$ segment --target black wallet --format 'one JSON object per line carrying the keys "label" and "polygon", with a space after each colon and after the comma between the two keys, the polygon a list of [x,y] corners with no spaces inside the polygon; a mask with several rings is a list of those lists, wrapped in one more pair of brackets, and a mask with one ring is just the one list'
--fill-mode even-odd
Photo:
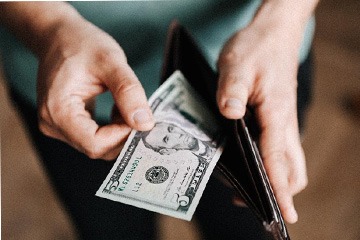
{"label": "black wallet", "polygon": [[239,120],[229,120],[220,116],[216,102],[217,74],[210,66],[188,31],[180,24],[175,20],[170,25],[168,32],[164,58],[161,76],[161,83],[165,81],[175,70],[180,70],[195,90],[206,100],[213,111],[224,123],[227,133],[227,142],[223,153],[216,166],[216,170],[220,172],[232,185],[237,192],[261,222],[270,238],[275,240],[282,239],[286,240],[290,239],[288,232],[274,195],[266,173],[257,147],[257,143],[259,132],[250,107],[246,111],[245,117]]}

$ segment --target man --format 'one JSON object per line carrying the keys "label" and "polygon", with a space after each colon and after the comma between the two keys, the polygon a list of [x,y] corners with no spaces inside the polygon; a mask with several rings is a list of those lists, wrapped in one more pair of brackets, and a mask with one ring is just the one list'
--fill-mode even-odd
{"label": "man", "polygon": [[172,123],[162,122],[157,122],[153,128],[149,131],[143,132],[142,139],[146,147],[151,149],[163,155],[168,155],[176,152],[181,150],[185,150],[190,151],[195,155],[208,161],[212,158],[216,151],[216,146],[213,142],[209,141],[204,141],[194,137],[193,135],[185,131],[176,125]]}

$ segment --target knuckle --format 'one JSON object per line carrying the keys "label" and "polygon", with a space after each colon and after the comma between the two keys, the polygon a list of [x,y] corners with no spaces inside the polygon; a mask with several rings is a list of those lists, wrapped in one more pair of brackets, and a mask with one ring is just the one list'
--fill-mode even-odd
{"label": "knuckle", "polygon": [[50,115],[47,107],[43,105],[39,108],[38,115],[38,117],[40,121],[40,123],[48,122],[50,119]]}
{"label": "knuckle", "polygon": [[99,146],[98,144],[93,143],[88,145],[87,145],[84,150],[84,152],[89,158],[94,159],[98,159],[105,155],[106,151],[104,147]]}
{"label": "knuckle", "polygon": [[232,65],[237,64],[242,61],[242,56],[236,51],[232,50],[221,54],[219,57],[218,61],[218,65]]}
{"label": "knuckle", "polygon": [[304,190],[307,186],[308,184],[308,179],[306,178],[301,179],[300,181],[298,181],[297,185],[297,189],[300,191]]}
{"label": "knuckle", "polygon": [[53,137],[52,131],[50,130],[48,126],[44,121],[40,120],[38,125],[39,129],[44,135],[49,137]]}
{"label": "knuckle", "polygon": [[102,157],[103,160],[110,161],[116,159],[116,158],[118,155],[118,153],[109,153],[111,154],[107,154],[103,156]]}
{"label": "knuckle", "polygon": [[54,125],[57,126],[61,126],[62,124],[62,118],[65,118],[66,114],[65,109],[66,111],[66,106],[63,102],[63,104],[56,102],[55,102],[51,104],[49,103],[47,107],[48,117],[48,122],[50,122]]}
{"label": "knuckle", "polygon": [[126,94],[130,92],[133,92],[139,89],[141,89],[141,85],[138,81],[134,81],[124,77],[120,82],[114,92],[115,96]]}
{"label": "knuckle", "polygon": [[239,78],[238,74],[230,73],[223,73],[225,74],[221,74],[219,81],[219,86],[220,88],[225,90],[234,89],[234,85],[238,85],[242,83],[240,81],[239,83]]}
{"label": "knuckle", "polygon": [[40,131],[41,132],[46,136],[50,137],[54,137],[55,135],[53,134],[52,127],[52,119],[48,110],[46,107],[43,106],[39,108],[38,117],[38,127]]}
{"label": "knuckle", "polygon": [[307,187],[308,183],[308,178],[306,177],[301,177],[296,178],[293,177],[290,182],[291,189],[293,189],[293,193],[296,194],[302,191]]}
{"label": "knuckle", "polygon": [[118,64],[122,58],[125,59],[126,59],[125,55],[121,49],[112,49],[106,48],[104,49],[100,49],[100,50],[96,52],[95,57],[97,63],[104,66],[108,66],[110,62],[110,64],[115,63],[113,64]]}
{"label": "knuckle", "polygon": [[90,149],[85,148],[84,151],[84,152],[89,158],[93,159],[97,159],[101,157],[101,154],[96,150],[92,148]]}
{"label": "knuckle", "polygon": [[292,113],[296,111],[296,105],[293,104],[290,99],[279,97],[270,97],[272,96],[263,99],[265,100],[262,102],[261,111],[262,115],[267,117],[268,121],[268,122],[275,121],[274,123],[278,121],[281,123],[288,119],[288,118]]}
{"label": "knuckle", "polygon": [[268,98],[268,100],[272,100],[280,102],[285,100],[287,102],[291,101],[292,102],[296,100],[297,88],[297,81],[294,81],[290,80],[290,82],[288,77],[281,77],[277,76],[273,73],[267,73],[268,78],[267,76],[266,80],[265,77],[261,83],[261,93],[264,98]]}

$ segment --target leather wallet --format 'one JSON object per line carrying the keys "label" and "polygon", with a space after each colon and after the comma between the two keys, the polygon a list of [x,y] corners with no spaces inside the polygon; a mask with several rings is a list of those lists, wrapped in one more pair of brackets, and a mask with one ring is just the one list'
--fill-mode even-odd
{"label": "leather wallet", "polygon": [[242,119],[236,120],[229,120],[222,117],[218,109],[216,102],[217,74],[210,66],[193,38],[187,30],[177,21],[175,20],[171,23],[168,31],[161,76],[161,83],[165,81],[175,70],[180,70],[192,86],[208,103],[213,112],[223,121],[227,137],[227,142],[224,151],[215,168],[231,183],[235,190],[242,198],[250,209],[251,209],[263,226],[270,239],[290,240],[288,232],[266,173],[257,146],[257,142],[259,133],[252,109],[248,107],[245,115]]}

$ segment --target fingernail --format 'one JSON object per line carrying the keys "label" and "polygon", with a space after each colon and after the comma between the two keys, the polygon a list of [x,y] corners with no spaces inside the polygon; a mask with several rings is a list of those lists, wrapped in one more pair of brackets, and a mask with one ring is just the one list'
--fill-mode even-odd
{"label": "fingernail", "polygon": [[241,109],[243,106],[242,102],[240,100],[233,98],[228,99],[225,103],[225,107],[228,108],[237,109]]}
{"label": "fingernail", "polygon": [[140,109],[136,111],[133,116],[133,121],[134,119],[135,123],[140,124],[146,123],[150,121],[152,120],[150,119],[152,119],[150,114],[144,109]]}
{"label": "fingernail", "polygon": [[239,114],[243,114],[242,113],[244,109],[244,104],[240,100],[233,98],[228,99],[225,103],[225,108],[232,109],[230,110]]}

